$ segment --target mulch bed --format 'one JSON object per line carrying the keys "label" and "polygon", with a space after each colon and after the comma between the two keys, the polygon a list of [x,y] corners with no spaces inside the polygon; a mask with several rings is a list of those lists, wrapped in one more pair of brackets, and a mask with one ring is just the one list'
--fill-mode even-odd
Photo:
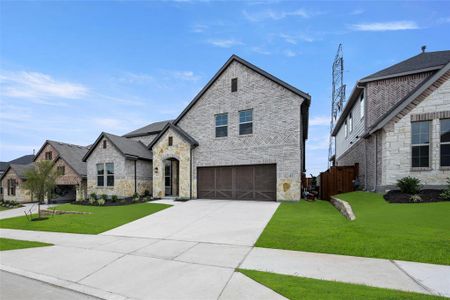
{"label": "mulch bed", "polygon": [[[119,199],[118,201],[114,202],[108,199],[105,203],[106,204],[100,206],[120,206],[135,204],[140,203],[145,203],[149,201],[147,200],[141,199],[137,201],[133,201],[133,198],[131,197],[127,197],[129,198]],[[96,202],[93,204],[90,203],[89,200],[86,200],[82,201],[76,201],[71,203],[77,205],[92,206],[99,206]]]}
{"label": "mulch bed", "polygon": [[439,195],[443,192],[443,190],[429,189],[423,189],[418,195],[421,197],[422,201],[418,202],[414,202],[410,199],[412,195],[403,193],[398,190],[392,190],[387,193],[383,196],[385,200],[389,202],[390,203],[424,203],[431,202],[450,201],[448,200],[443,198]]}

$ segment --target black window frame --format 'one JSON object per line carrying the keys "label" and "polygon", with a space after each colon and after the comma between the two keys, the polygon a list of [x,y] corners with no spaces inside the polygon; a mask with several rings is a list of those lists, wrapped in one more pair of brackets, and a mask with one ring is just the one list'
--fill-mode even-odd
{"label": "black window frame", "polygon": [[[96,164],[97,176],[97,187],[104,187],[105,185],[105,177],[104,179],[105,171],[105,165],[102,163],[98,163]],[[98,168],[101,167],[101,170]],[[100,183],[101,181],[101,185]]]}
{"label": "black window frame", "polygon": [[57,166],[57,173],[61,175],[65,175],[65,166]]}
{"label": "black window frame", "polygon": [[102,148],[105,149],[107,148],[107,141],[105,140],[103,140],[102,144]]}
{"label": "black window frame", "polygon": [[7,195],[10,196],[16,196],[16,191],[17,181],[14,179],[11,178],[7,180]]}
{"label": "black window frame", "polygon": [[[215,115],[215,136],[216,138],[220,138],[227,137],[228,135],[228,113],[221,113]],[[219,119],[223,117],[225,117],[225,123],[219,123],[219,125],[218,126],[218,121],[221,121],[221,119]]]}
{"label": "black window frame", "polygon": [[238,90],[238,78],[232,78],[231,81],[231,92],[237,92]]}
{"label": "black window frame", "polygon": [[[415,122],[411,122],[411,168],[430,168],[431,152],[431,142],[430,144],[431,136],[431,121],[419,121]],[[421,127],[424,124],[428,125],[426,129]],[[418,130],[418,133],[414,132]]]}
{"label": "black window frame", "polygon": [[[239,135],[249,135],[253,134],[253,109],[245,109],[247,110],[243,110],[239,111]],[[245,113],[249,112],[250,112],[250,114],[251,120],[247,120],[243,121],[242,120],[241,114]]]}
{"label": "black window frame", "polygon": [[[440,149],[439,154],[440,152],[440,167],[446,167],[444,168],[450,167],[450,119],[440,119],[440,130],[439,135]],[[447,123],[448,121],[446,132],[443,132],[444,124],[445,123]],[[444,156],[444,151],[447,152]]]}
{"label": "black window frame", "polygon": [[46,152],[45,153],[45,160],[52,160],[52,151],[48,151]]}
{"label": "black window frame", "polygon": [[168,138],[168,146],[173,146],[173,138],[174,137],[170,136]]}
{"label": "black window frame", "polygon": [[[115,178],[114,163],[105,163],[105,174],[106,178],[105,179],[107,188],[108,187],[114,187],[115,182]],[[111,173],[109,169],[108,170],[108,166],[112,166],[111,171]]]}

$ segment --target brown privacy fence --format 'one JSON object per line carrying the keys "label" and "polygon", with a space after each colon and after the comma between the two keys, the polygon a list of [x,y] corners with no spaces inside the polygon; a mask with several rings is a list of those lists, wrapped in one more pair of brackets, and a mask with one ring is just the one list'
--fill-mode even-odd
{"label": "brown privacy fence", "polygon": [[330,196],[342,193],[354,191],[354,181],[358,176],[359,165],[355,164],[354,166],[336,166],[330,167],[327,171],[320,173],[320,198],[324,200],[330,200]]}

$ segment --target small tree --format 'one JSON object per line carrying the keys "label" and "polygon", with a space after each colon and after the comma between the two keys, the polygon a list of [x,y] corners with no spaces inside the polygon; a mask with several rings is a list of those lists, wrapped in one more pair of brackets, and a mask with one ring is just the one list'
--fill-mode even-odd
{"label": "small tree", "polygon": [[25,189],[29,191],[32,197],[38,201],[38,217],[41,218],[41,212],[40,207],[41,203],[45,200],[45,196],[50,197],[56,185],[56,180],[61,174],[55,170],[53,161],[44,160],[35,163],[35,167],[32,169],[26,172],[25,176],[26,180],[23,185]]}

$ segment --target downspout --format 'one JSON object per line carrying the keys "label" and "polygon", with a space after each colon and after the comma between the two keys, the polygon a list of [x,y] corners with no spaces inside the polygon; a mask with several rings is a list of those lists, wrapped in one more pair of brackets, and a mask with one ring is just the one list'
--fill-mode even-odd
{"label": "downspout", "polygon": [[374,162],[375,160],[374,170],[375,174],[374,179],[374,184],[373,191],[376,192],[377,178],[377,152],[378,150],[377,145],[378,135],[376,131],[375,136],[375,157]]}
{"label": "downspout", "polygon": [[137,191],[137,177],[136,179],[137,171],[137,160],[134,160],[134,192],[136,195]]}
{"label": "downspout", "polygon": [[193,171],[192,166],[193,168],[192,155],[192,145],[190,148],[190,199],[192,199],[192,185]]}

